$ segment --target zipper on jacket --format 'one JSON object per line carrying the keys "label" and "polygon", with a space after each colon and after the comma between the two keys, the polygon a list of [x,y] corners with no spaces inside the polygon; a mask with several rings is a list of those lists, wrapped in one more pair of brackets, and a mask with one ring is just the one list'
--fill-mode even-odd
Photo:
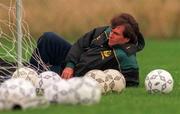
{"label": "zipper on jacket", "polygon": [[[113,52],[116,60],[118,64],[118,68],[120,72],[121,71],[120,64],[120,63],[118,59],[115,51],[113,47]],[[105,32],[106,38],[109,39],[107,34],[105,30]]]}
{"label": "zipper on jacket", "polygon": [[115,57],[118,64],[119,71],[121,71],[120,64],[120,63],[118,59],[115,51],[113,47],[113,52]]}

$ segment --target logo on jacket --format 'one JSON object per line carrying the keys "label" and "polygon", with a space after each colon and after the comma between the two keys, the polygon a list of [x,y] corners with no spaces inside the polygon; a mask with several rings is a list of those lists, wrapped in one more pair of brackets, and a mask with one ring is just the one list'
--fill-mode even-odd
{"label": "logo on jacket", "polygon": [[112,52],[112,50],[107,50],[105,51],[101,51],[101,55],[102,59],[104,59],[110,56],[111,56]]}

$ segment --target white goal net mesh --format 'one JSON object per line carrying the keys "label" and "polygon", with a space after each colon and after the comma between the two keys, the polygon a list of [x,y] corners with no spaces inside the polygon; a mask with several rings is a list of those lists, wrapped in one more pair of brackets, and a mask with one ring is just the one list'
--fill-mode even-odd
{"label": "white goal net mesh", "polygon": [[[0,3],[0,10],[3,10],[0,12],[3,12],[7,14],[5,15],[1,15],[0,13],[0,74],[1,78],[5,76],[11,75],[17,68],[17,57],[18,55],[16,49],[17,51],[17,40],[16,35],[17,37],[16,24],[16,4],[14,0],[9,0],[9,4],[6,4]],[[23,14],[22,21],[21,25],[23,34],[22,35],[22,62],[26,64],[27,66],[29,65],[30,67],[30,63],[28,62],[33,52],[33,51],[36,47],[36,43],[35,39],[31,36],[28,23],[25,21],[24,17],[25,13],[23,9]],[[48,68],[46,66],[40,58],[37,53],[36,55],[32,57],[35,57],[35,59],[38,59],[38,63],[46,69]],[[5,19],[4,16],[7,16]],[[22,5],[21,7],[23,8]]]}

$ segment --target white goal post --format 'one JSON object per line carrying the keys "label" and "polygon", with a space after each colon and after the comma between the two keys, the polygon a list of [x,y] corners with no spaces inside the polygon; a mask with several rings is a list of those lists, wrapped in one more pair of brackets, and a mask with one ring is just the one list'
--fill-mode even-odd
{"label": "white goal post", "polygon": [[16,24],[17,38],[17,57],[18,61],[17,59],[18,64],[18,68],[20,68],[22,65],[22,27],[21,29],[22,21],[22,0],[16,0]]}
{"label": "white goal post", "polygon": [[[42,67],[46,70],[50,70],[42,60],[39,54],[39,50],[35,48],[37,48],[36,39],[32,36],[31,35],[30,31],[30,27],[24,18],[25,12],[23,6],[23,0],[9,0],[9,6],[4,3],[0,3],[0,12],[1,12],[3,16],[0,15],[0,65],[0,83],[1,81],[1,75],[3,79],[2,81],[3,81],[5,76],[11,76],[17,68],[18,69],[19,69],[23,67],[23,66],[33,68],[39,71],[43,71],[39,68]],[[34,65],[29,62],[30,58],[31,58],[35,59],[38,63],[38,67]]]}

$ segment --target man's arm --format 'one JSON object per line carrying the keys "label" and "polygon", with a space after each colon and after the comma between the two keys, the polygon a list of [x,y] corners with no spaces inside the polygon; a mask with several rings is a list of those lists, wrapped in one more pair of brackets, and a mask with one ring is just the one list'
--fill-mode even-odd
{"label": "man's arm", "polygon": [[67,57],[66,58],[66,63],[69,63],[69,61],[72,65],[72,62],[75,66],[79,61],[80,57],[83,52],[87,51],[87,49],[88,49],[90,45],[92,40],[101,34],[107,27],[107,26],[103,27],[96,28],[82,36],[77,42],[75,42],[68,53]]}
{"label": "man's arm", "polygon": [[82,53],[89,47],[91,40],[93,37],[93,35],[94,31],[91,31],[87,33],[83,36],[76,42],[73,45],[67,55],[66,60],[66,66],[61,75],[62,78],[67,79],[71,78],[74,74],[74,68],[75,66],[78,62]]}
{"label": "man's arm", "polygon": [[67,79],[72,77],[74,73],[74,68],[75,66],[79,61],[81,54],[87,50],[90,46],[92,40],[102,33],[107,27],[106,25],[106,27],[102,27],[96,28],[91,31],[87,33],[83,36],[76,42],[74,44],[71,48],[66,58],[66,67],[63,71],[61,77]]}

